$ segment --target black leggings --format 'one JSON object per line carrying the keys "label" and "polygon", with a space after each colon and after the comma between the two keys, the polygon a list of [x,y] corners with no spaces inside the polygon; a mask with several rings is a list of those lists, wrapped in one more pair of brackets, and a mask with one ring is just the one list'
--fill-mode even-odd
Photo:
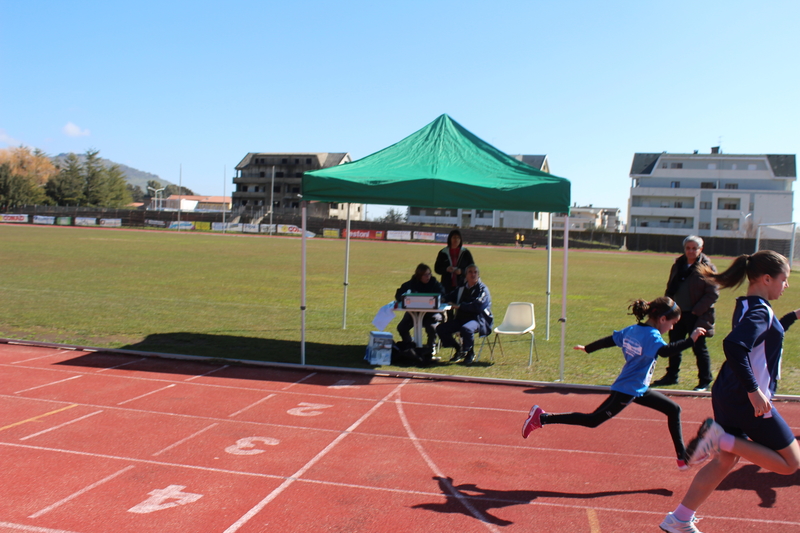
{"label": "black leggings", "polygon": [[612,391],[608,398],[592,413],[564,413],[560,414],[546,413],[541,416],[542,425],[558,424],[573,425],[595,428],[618,414],[632,402],[658,411],[666,415],[668,419],[668,427],[678,458],[684,458],[685,450],[681,427],[681,407],[662,393],[649,389],[641,396],[636,397],[616,391]]}

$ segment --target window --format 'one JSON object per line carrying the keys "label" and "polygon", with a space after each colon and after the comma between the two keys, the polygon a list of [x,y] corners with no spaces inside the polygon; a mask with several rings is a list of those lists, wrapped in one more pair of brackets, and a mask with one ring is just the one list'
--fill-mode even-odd
{"label": "window", "polygon": [[700,209],[705,209],[709,210],[712,209],[712,202],[708,201],[704,201],[706,202],[700,202]]}
{"label": "window", "polygon": [[295,177],[299,178],[302,177],[303,173],[301,172],[296,172],[295,175]]}
{"label": "window", "polygon": [[725,189],[738,189],[738,184],[736,183],[727,183],[729,184],[725,184]]}
{"label": "window", "polygon": [[719,199],[718,204],[718,209],[725,210],[740,210],[740,204],[737,199]]}
{"label": "window", "polygon": [[680,182],[678,181],[672,181],[670,185],[670,188],[680,188]]}
{"label": "window", "polygon": [[748,170],[756,170],[757,168],[756,164],[748,164]]}
{"label": "window", "polygon": [[716,229],[723,231],[739,231],[739,219],[734,219],[718,218],[717,223]]}
{"label": "window", "polygon": [[281,185],[275,185],[273,189],[273,192],[276,193],[280,193],[281,191]]}
{"label": "window", "polygon": [[282,160],[281,158],[281,164],[288,164],[288,160],[287,158],[283,158]]}
{"label": "window", "polygon": [[716,188],[716,184],[713,182],[701,182],[701,189],[714,189]]}
{"label": "window", "polygon": [[294,161],[295,164],[299,164],[300,162],[299,158],[295,158]]}
{"label": "window", "polygon": [[699,229],[702,230],[709,230],[711,229],[710,224],[709,222],[699,222]]}
{"label": "window", "polygon": [[275,175],[276,178],[283,178],[284,176],[284,172],[276,172]]}
{"label": "window", "polygon": [[710,170],[715,170],[717,168],[715,163],[709,163],[707,168]]}
{"label": "window", "polygon": [[683,167],[683,163],[671,163],[670,166],[671,169],[682,169]]}
{"label": "window", "polygon": [[305,161],[306,164],[309,165],[312,163],[312,159],[310,158],[306,158]]}
{"label": "window", "polygon": [[300,187],[292,187],[290,192],[296,194],[300,192]]}
{"label": "window", "polygon": [[674,208],[682,208],[683,206],[683,202],[681,201],[677,201],[675,202],[674,203]]}
{"label": "window", "polygon": [[263,172],[262,170],[259,174],[260,174],[259,177],[264,178],[265,176],[266,178],[264,170]]}

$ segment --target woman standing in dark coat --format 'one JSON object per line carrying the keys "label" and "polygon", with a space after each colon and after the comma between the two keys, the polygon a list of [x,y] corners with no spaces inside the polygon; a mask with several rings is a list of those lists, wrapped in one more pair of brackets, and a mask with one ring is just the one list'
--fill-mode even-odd
{"label": "woman standing in dark coat", "polygon": [[457,228],[448,233],[447,246],[441,249],[438,253],[434,268],[435,272],[441,276],[441,282],[445,293],[452,291],[464,283],[466,267],[474,263],[473,258],[469,250],[463,246],[461,234]]}
{"label": "woman standing in dark coat", "polygon": [[[699,338],[692,348],[697,360],[698,372],[698,384],[693,390],[704,391],[708,390],[713,378],[711,370],[710,356],[706,344],[706,338],[714,335],[715,312],[714,305],[719,296],[719,290],[716,284],[706,281],[701,273],[704,268],[716,272],[716,268],[703,253],[703,239],[697,236],[691,235],[683,240],[684,254],[677,258],[671,269],[665,294],[676,302],[682,312],[681,319],[669,333],[670,342],[682,340],[698,326],[707,330],[706,336]],[[681,361],[681,352],[670,356],[666,374],[660,379],[653,382],[651,386],[677,385]]]}

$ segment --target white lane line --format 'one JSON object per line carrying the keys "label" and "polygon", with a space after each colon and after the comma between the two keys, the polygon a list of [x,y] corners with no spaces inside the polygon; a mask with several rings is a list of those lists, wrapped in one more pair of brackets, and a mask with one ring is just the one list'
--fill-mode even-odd
{"label": "white lane line", "polygon": [[76,533],[76,532],[64,530],[60,530],[26,525],[6,522],[0,522],[0,527],[8,529],[15,531],[23,531],[37,533]]}
{"label": "white lane line", "polygon": [[15,392],[14,394],[18,394],[45,387],[80,378],[82,375],[73,376],[72,377],[42,385],[37,386]]}
{"label": "white lane line", "polygon": [[223,370],[229,367],[231,365],[223,365],[223,366],[212,370],[204,374],[195,376],[189,378],[184,380],[184,381],[188,382],[198,378],[204,377],[216,372]]}
{"label": "white lane line", "polygon": [[245,407],[240,410],[229,415],[227,416],[230,418],[234,417],[267,400],[277,395],[275,394],[271,394],[255,402],[252,404]]}
{"label": "white lane line", "polygon": [[399,394],[395,399],[395,404],[402,423],[410,440],[420,455],[436,477],[440,479],[440,484],[446,487],[447,491],[461,503],[474,517],[482,522],[488,530],[494,533],[499,533],[501,530],[489,522],[485,515],[478,510],[462,493],[453,487],[449,477],[444,474],[428,454],[424,448],[411,427],[405,414]]}
{"label": "white lane line", "polygon": [[140,362],[145,360],[147,358],[139,358],[141,359],[126,362],[118,365],[101,369],[96,372],[99,373],[104,372],[108,370],[116,369],[132,364]]}
{"label": "white lane line", "polygon": [[103,412],[104,411],[100,410],[61,424],[32,434],[18,439],[22,441],[32,438],[66,426],[80,421]]}
{"label": "white lane line", "polygon": [[121,470],[102,479],[80,490],[29,516],[28,518],[36,518],[66,503],[99,486],[119,476],[134,467],[133,465],[129,465]]}
{"label": "white lane line", "polygon": [[24,360],[11,362],[10,364],[19,364],[37,360],[47,358],[66,353],[74,352],[71,350],[61,350],[54,353],[42,356],[40,356]]}
{"label": "white lane line", "polygon": [[162,391],[171,388],[175,386],[175,384],[171,384],[169,385],[150,392],[141,395],[124,401],[116,404],[119,406],[148,396]]}
{"label": "white lane line", "polygon": [[157,452],[152,454],[152,456],[157,456],[184,443],[198,435],[203,433],[208,430],[209,430],[218,425],[218,423],[214,423],[199,431],[185,438],[180,440],[169,446]]}
{"label": "white lane line", "polygon": [[404,385],[411,380],[405,379],[382,399],[377,402],[363,415],[348,428],[338,436],[313,458],[251,509],[231,526],[226,529],[224,533],[233,533],[239,529],[258,513],[268,504],[301,477],[314,465],[318,462],[342,441],[343,439],[354,431],[365,421],[380,407],[394,395],[398,393]]}
{"label": "white lane line", "polygon": [[298,384],[299,384],[308,379],[316,375],[317,373],[318,372],[313,372],[292,383],[284,387],[282,390],[287,390]]}

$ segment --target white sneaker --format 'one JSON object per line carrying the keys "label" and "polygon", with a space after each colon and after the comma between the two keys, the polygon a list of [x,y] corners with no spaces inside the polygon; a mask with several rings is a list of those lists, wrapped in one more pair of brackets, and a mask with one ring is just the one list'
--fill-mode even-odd
{"label": "white sneaker", "polygon": [[688,461],[690,465],[700,464],[707,459],[719,453],[719,445],[720,437],[725,434],[724,429],[712,419],[708,418],[701,426],[696,436],[689,444],[687,448]]}
{"label": "white sneaker", "polygon": [[698,519],[693,519],[690,521],[686,522],[678,520],[670,511],[660,525],[660,528],[664,531],[670,533],[701,533],[694,524]]}

